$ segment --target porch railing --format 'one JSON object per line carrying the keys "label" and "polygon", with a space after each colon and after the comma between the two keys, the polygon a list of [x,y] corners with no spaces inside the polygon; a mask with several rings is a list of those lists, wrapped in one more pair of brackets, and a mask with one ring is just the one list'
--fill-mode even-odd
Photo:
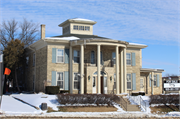
{"label": "porch railing", "polygon": [[127,111],[127,102],[122,98],[124,97],[120,96],[120,105],[125,109],[123,110]]}
{"label": "porch railing", "polygon": [[[100,61],[100,65],[104,66],[105,67],[114,67],[115,64],[113,60],[108,61],[104,62],[106,61]],[[97,63],[96,60],[84,60],[84,65],[87,66],[91,66],[94,67],[92,66],[97,67]]]}
{"label": "porch railing", "polygon": [[130,100],[132,100],[134,104],[135,102],[136,105],[140,105],[140,106],[146,113],[146,103],[142,98],[141,96],[129,96]]}

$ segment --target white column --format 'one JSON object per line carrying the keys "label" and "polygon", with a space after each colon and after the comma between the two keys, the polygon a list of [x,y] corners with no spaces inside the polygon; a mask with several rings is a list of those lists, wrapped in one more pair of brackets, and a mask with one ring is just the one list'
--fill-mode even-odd
{"label": "white column", "polygon": [[123,65],[124,67],[123,62],[123,50],[121,50],[121,70],[120,68],[121,72],[121,93],[124,93],[124,86],[123,81],[124,83],[123,78]]}
{"label": "white column", "polygon": [[70,46],[70,54],[69,52],[70,61],[69,59],[70,63],[69,66],[70,70],[69,68],[70,72],[70,92],[72,95],[73,91],[73,83],[74,85],[73,80],[73,63],[72,54],[73,56],[72,50],[72,46]]}
{"label": "white column", "polygon": [[116,94],[119,94],[119,48],[120,47],[116,46]]}
{"label": "white column", "polygon": [[81,60],[80,67],[80,71],[81,81],[79,82],[81,82],[80,86],[81,84],[80,93],[83,94],[84,94],[84,47],[82,43],[81,45],[81,54],[80,59],[81,57],[80,62]]}
{"label": "white column", "polygon": [[101,91],[101,86],[100,73],[100,45],[97,45],[97,75],[98,79],[97,77],[98,83],[98,92],[100,95]]}
{"label": "white column", "polygon": [[127,77],[126,70],[126,48],[124,48],[124,90],[125,88],[124,93],[127,93],[127,82],[126,75]]}
{"label": "white column", "polygon": [[151,72],[151,93],[153,96],[153,91],[154,81],[153,83],[154,79],[154,72]]}

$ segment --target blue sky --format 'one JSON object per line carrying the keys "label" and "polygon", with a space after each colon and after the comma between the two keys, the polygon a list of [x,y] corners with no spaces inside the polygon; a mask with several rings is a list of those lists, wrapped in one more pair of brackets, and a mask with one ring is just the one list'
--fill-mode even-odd
{"label": "blue sky", "polygon": [[0,0],[0,23],[4,20],[9,20],[13,18],[21,22],[23,18],[27,18],[27,19],[37,23],[46,25],[46,37],[60,35],[62,34],[61,28],[57,26],[62,22],[68,19],[77,17],[87,19],[93,20],[97,22],[94,26],[94,35],[97,35],[114,39],[126,41],[135,43],[139,43],[148,45],[148,47],[142,50],[142,62],[143,68],[159,68],[164,69],[163,76],[167,74],[171,74],[180,75],[180,9],[180,0]]}

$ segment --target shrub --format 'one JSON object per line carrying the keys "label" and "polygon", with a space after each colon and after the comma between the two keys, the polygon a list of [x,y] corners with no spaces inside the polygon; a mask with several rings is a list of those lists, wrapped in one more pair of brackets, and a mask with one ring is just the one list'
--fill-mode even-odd
{"label": "shrub", "polygon": [[140,95],[144,96],[145,94],[145,92],[139,92],[139,96]]}
{"label": "shrub", "polygon": [[46,94],[58,94],[59,92],[59,88],[61,87],[57,86],[46,86]]}
{"label": "shrub", "polygon": [[57,95],[58,101],[61,104],[94,104],[98,105],[102,104],[113,105],[113,102],[118,102],[120,100],[118,96],[114,95],[100,94],[59,94]]}
{"label": "shrub", "polygon": [[150,98],[150,104],[167,104],[165,103],[172,104],[179,104],[179,95],[151,95]]}
{"label": "shrub", "polygon": [[132,96],[138,96],[139,94],[139,92],[134,92],[133,91]]}
{"label": "shrub", "polygon": [[61,95],[63,93],[70,93],[70,91],[68,90],[60,90]]}

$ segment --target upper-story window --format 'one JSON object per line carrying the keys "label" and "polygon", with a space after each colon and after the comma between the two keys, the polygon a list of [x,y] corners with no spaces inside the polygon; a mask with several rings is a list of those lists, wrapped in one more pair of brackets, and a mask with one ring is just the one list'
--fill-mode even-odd
{"label": "upper-story window", "polygon": [[63,33],[65,33],[69,31],[70,30],[70,26],[67,26],[63,28]]}
{"label": "upper-story window", "polygon": [[79,26],[79,30],[84,30],[84,26]]}
{"label": "upper-story window", "polygon": [[116,53],[114,52],[112,52],[112,58],[113,64],[116,64]]}
{"label": "upper-story window", "polygon": [[76,50],[74,50],[74,63],[79,63],[80,61],[80,52]]}
{"label": "upper-story window", "polygon": [[155,74],[154,76],[154,86],[156,86],[157,82],[157,78]]}
{"label": "upper-story window", "polygon": [[35,52],[33,55],[33,66],[35,66]]}
{"label": "upper-story window", "polygon": [[95,64],[95,52],[93,51],[91,51],[91,64]]}
{"label": "upper-story window", "polygon": [[73,25],[73,30],[77,30],[86,31],[90,31],[90,26],[83,26]]}
{"label": "upper-story window", "polygon": [[126,53],[126,61],[127,65],[131,65],[131,53]]}
{"label": "upper-story window", "polygon": [[89,26],[85,26],[85,31],[90,31],[90,27]]}
{"label": "upper-story window", "polygon": [[64,62],[64,50],[62,49],[57,49],[57,56],[56,60],[57,58],[57,63],[61,63]]}
{"label": "upper-story window", "polygon": [[78,25],[74,25],[73,28],[74,30],[78,30]]}

